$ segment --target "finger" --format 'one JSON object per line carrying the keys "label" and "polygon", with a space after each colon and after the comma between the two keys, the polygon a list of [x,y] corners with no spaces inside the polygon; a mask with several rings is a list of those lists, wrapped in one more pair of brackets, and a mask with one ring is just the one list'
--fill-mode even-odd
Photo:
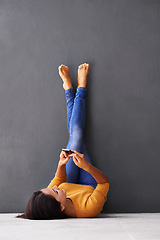
{"label": "finger", "polygon": [[60,155],[63,156],[64,156],[64,152],[62,150]]}
{"label": "finger", "polygon": [[73,153],[68,156],[72,157],[76,157],[79,156],[75,153]]}
{"label": "finger", "polygon": [[69,154],[69,156],[73,156],[74,153],[70,153],[72,154]]}
{"label": "finger", "polygon": [[66,158],[64,162],[66,164],[69,160],[69,158]]}
{"label": "finger", "polygon": [[74,153],[70,154],[67,156],[72,157],[77,155]]}
{"label": "finger", "polygon": [[78,156],[81,156],[84,155],[75,150],[73,150]]}
{"label": "finger", "polygon": [[73,154],[73,158],[74,156],[79,163],[81,161],[81,157],[76,154]]}
{"label": "finger", "polygon": [[81,161],[81,157],[80,156],[76,154],[75,156],[78,161]]}
{"label": "finger", "polygon": [[73,156],[73,161],[77,166],[78,162],[77,159],[74,157]]}
{"label": "finger", "polygon": [[66,158],[67,156],[67,155],[65,151],[62,151],[63,154]]}

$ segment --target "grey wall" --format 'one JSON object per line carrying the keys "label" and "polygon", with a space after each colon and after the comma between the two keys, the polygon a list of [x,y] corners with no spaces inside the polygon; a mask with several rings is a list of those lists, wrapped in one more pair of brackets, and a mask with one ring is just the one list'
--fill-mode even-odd
{"label": "grey wall", "polygon": [[90,70],[88,78],[87,115],[85,133],[86,144],[94,165],[105,173],[110,178],[110,191],[108,195],[108,200],[104,207],[104,212],[160,212],[160,193],[159,189],[160,183],[159,171],[160,167],[160,79],[160,2],[155,0],[150,1],[100,0],[58,0],[0,0],[0,7],[0,212],[23,212],[27,202],[33,191],[46,187],[55,174],[61,148],[66,146],[68,138],[66,119],[65,97],[61,79],[58,74],[58,66],[62,63],[69,66],[73,83],[76,88],[77,72],[77,67],[84,62],[90,63]]}

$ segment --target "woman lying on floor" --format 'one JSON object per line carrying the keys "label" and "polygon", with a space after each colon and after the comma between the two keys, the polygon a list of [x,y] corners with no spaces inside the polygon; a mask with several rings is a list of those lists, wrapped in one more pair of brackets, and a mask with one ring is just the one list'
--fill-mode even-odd
{"label": "woman lying on floor", "polygon": [[63,81],[63,86],[66,95],[67,109],[67,123],[69,134],[69,140],[66,148],[73,150],[70,154],[63,150],[60,155],[60,158],[55,176],[47,187],[33,193],[27,204],[24,214],[16,216],[18,217],[30,219],[48,219],[77,218],[84,218],[95,217],[100,213],[107,198],[107,194],[109,190],[109,179],[100,170],[93,166],[84,142],[83,133],[85,122],[85,107],[86,91],[87,77],[89,69],[89,64],[84,63],[78,67],[78,85],[76,95],[75,95],[71,80],[69,69],[67,66],[63,65],[59,66],[59,74]]}

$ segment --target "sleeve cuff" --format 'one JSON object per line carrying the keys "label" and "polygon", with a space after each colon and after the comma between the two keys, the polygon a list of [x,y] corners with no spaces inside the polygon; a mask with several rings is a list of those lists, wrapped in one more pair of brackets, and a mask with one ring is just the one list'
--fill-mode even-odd
{"label": "sleeve cuff", "polygon": [[63,178],[61,178],[55,175],[55,179],[62,181],[66,181],[67,180],[67,176]]}

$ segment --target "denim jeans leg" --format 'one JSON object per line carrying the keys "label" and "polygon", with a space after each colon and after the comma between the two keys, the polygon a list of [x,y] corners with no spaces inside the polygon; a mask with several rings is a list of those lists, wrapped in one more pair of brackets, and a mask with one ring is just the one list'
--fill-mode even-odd
{"label": "denim jeans leg", "polygon": [[[74,100],[75,96],[74,89],[72,88],[65,90],[66,98],[67,117],[67,126],[69,134],[70,136],[70,122],[72,114],[74,104]],[[72,183],[77,183],[77,181],[79,173],[79,169],[74,163],[72,159],[70,159],[66,165],[67,182]],[[70,137],[68,143],[66,147],[68,149],[70,148],[70,144],[71,142]]]}
{"label": "denim jeans leg", "polygon": [[[73,105],[72,112],[68,110],[71,114],[69,126],[69,141],[66,147],[79,152],[82,152],[82,146],[83,132],[85,120],[85,104],[86,88],[80,87],[76,89],[77,90]],[[67,182],[76,183],[78,182],[79,172],[80,168],[75,165],[72,158],[70,158],[70,159],[66,165],[67,178]]]}
{"label": "denim jeans leg", "polygon": [[[84,154],[89,163],[92,164],[91,160],[88,154],[85,144],[83,136],[83,132],[85,121],[85,104],[86,92],[86,88],[81,87],[77,89],[76,97],[75,98],[75,103],[74,100],[74,90],[73,88],[66,90],[67,112],[67,125],[70,137],[66,148],[73,149],[78,151]],[[67,178],[67,182],[93,186],[95,188],[97,184],[96,180],[92,177],[92,175],[82,169],[81,169],[75,165],[72,159],[70,159],[66,165]],[[74,112],[72,122],[71,121],[71,120],[73,109],[74,106]],[[70,121],[72,125],[71,127],[70,125]],[[77,127],[74,126],[76,125]],[[72,142],[75,141],[74,143]]]}
{"label": "denim jeans leg", "polygon": [[[97,184],[97,182],[91,174],[86,171],[82,169],[80,169],[79,173],[78,184],[87,185],[89,185],[93,187],[94,188],[96,188]],[[93,165],[89,155],[87,151],[87,150],[84,139],[83,138],[82,151],[86,158],[88,162],[92,165]]]}
{"label": "denim jeans leg", "polygon": [[70,121],[72,113],[74,103],[75,93],[73,88],[71,88],[66,90],[65,89],[66,99],[67,115],[67,123],[68,131],[69,133],[70,125]]}

